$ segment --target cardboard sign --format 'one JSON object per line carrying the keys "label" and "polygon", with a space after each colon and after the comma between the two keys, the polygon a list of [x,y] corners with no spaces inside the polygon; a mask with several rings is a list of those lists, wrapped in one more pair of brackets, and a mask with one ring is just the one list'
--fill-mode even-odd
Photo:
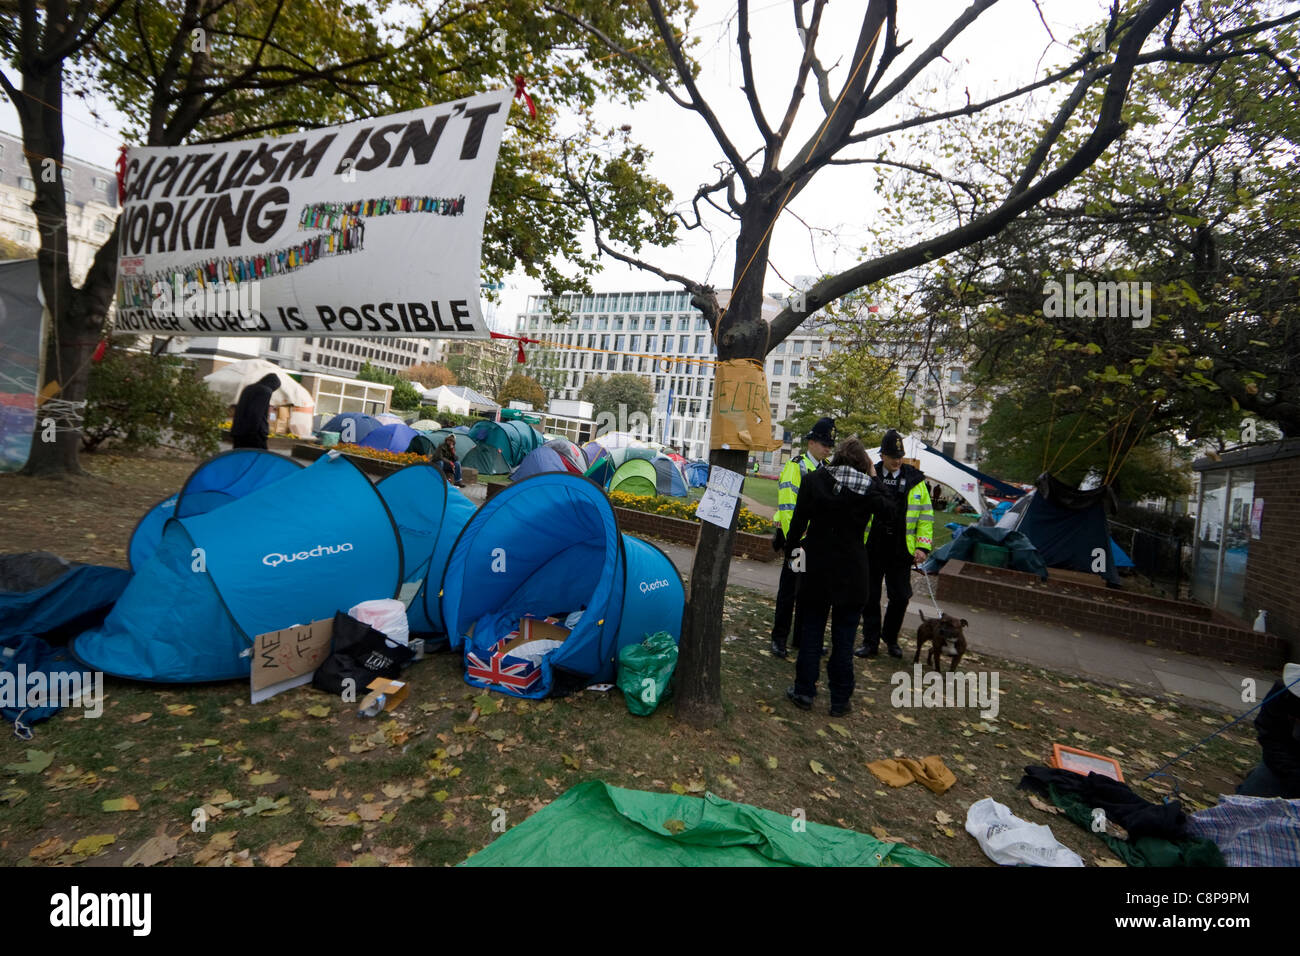
{"label": "cardboard sign", "polygon": [[333,617],[259,635],[254,638],[250,679],[253,703],[258,703],[286,690],[308,683],[317,668],[329,655],[332,643]]}
{"label": "cardboard sign", "polygon": [[719,363],[716,367],[714,400],[711,429],[711,448],[772,451],[781,447],[781,439],[773,437],[767,382],[763,366],[750,360],[736,359]]}

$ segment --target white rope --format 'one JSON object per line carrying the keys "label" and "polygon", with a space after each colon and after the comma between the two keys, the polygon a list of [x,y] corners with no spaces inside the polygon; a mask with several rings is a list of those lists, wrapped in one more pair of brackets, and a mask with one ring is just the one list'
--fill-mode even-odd
{"label": "white rope", "polygon": [[43,429],[52,423],[57,432],[80,432],[84,420],[85,400],[74,402],[54,397],[46,400],[37,407],[38,427]]}
{"label": "white rope", "polygon": [[33,733],[29,726],[22,723],[22,718],[27,712],[26,708],[18,714],[14,721],[14,735],[23,740],[29,740],[33,738]]}

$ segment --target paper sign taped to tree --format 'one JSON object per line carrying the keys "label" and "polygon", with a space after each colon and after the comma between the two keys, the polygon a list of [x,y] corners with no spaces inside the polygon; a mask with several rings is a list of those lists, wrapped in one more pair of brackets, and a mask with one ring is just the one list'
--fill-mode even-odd
{"label": "paper sign taped to tree", "polygon": [[781,447],[781,440],[773,437],[767,385],[764,368],[748,360],[739,359],[722,362],[716,366],[714,400],[711,430],[711,448],[757,450],[771,451]]}
{"label": "paper sign taped to tree", "polygon": [[120,220],[117,332],[198,335],[489,337],[479,304],[481,241],[490,188],[512,92],[500,90],[433,107],[286,136],[200,146],[131,148],[126,161],[126,194]]}
{"label": "paper sign taped to tree", "polygon": [[715,466],[710,469],[709,480],[705,491],[697,506],[696,515],[700,520],[709,522],[723,528],[730,528],[738,502],[738,498],[743,481],[743,475]]}
{"label": "paper sign taped to tree", "polygon": [[329,656],[332,642],[333,617],[302,625],[257,635],[253,640],[251,675],[252,703],[258,703],[283,691],[308,683],[317,667]]}

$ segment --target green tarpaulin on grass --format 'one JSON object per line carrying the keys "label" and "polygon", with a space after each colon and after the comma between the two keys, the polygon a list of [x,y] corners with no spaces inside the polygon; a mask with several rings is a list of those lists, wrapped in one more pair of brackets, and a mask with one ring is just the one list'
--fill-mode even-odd
{"label": "green tarpaulin on grass", "polygon": [[879,841],[872,836],[794,818],[745,804],[734,803],[710,794],[700,797],[631,790],[591,781],[576,786],[461,864],[471,866],[947,866],[940,859],[904,845]]}

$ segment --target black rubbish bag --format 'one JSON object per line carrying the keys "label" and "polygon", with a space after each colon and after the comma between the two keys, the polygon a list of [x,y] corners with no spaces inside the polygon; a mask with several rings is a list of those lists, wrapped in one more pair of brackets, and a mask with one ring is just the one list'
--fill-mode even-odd
{"label": "black rubbish bag", "polygon": [[[414,653],[410,648],[390,641],[382,632],[339,611],[334,618],[331,655],[316,669],[311,686],[337,696],[347,688],[356,694],[355,700],[359,700],[365,694],[368,683],[379,677],[393,679],[399,677],[402,669],[413,660]],[[345,683],[349,678],[353,682],[350,686]]]}

